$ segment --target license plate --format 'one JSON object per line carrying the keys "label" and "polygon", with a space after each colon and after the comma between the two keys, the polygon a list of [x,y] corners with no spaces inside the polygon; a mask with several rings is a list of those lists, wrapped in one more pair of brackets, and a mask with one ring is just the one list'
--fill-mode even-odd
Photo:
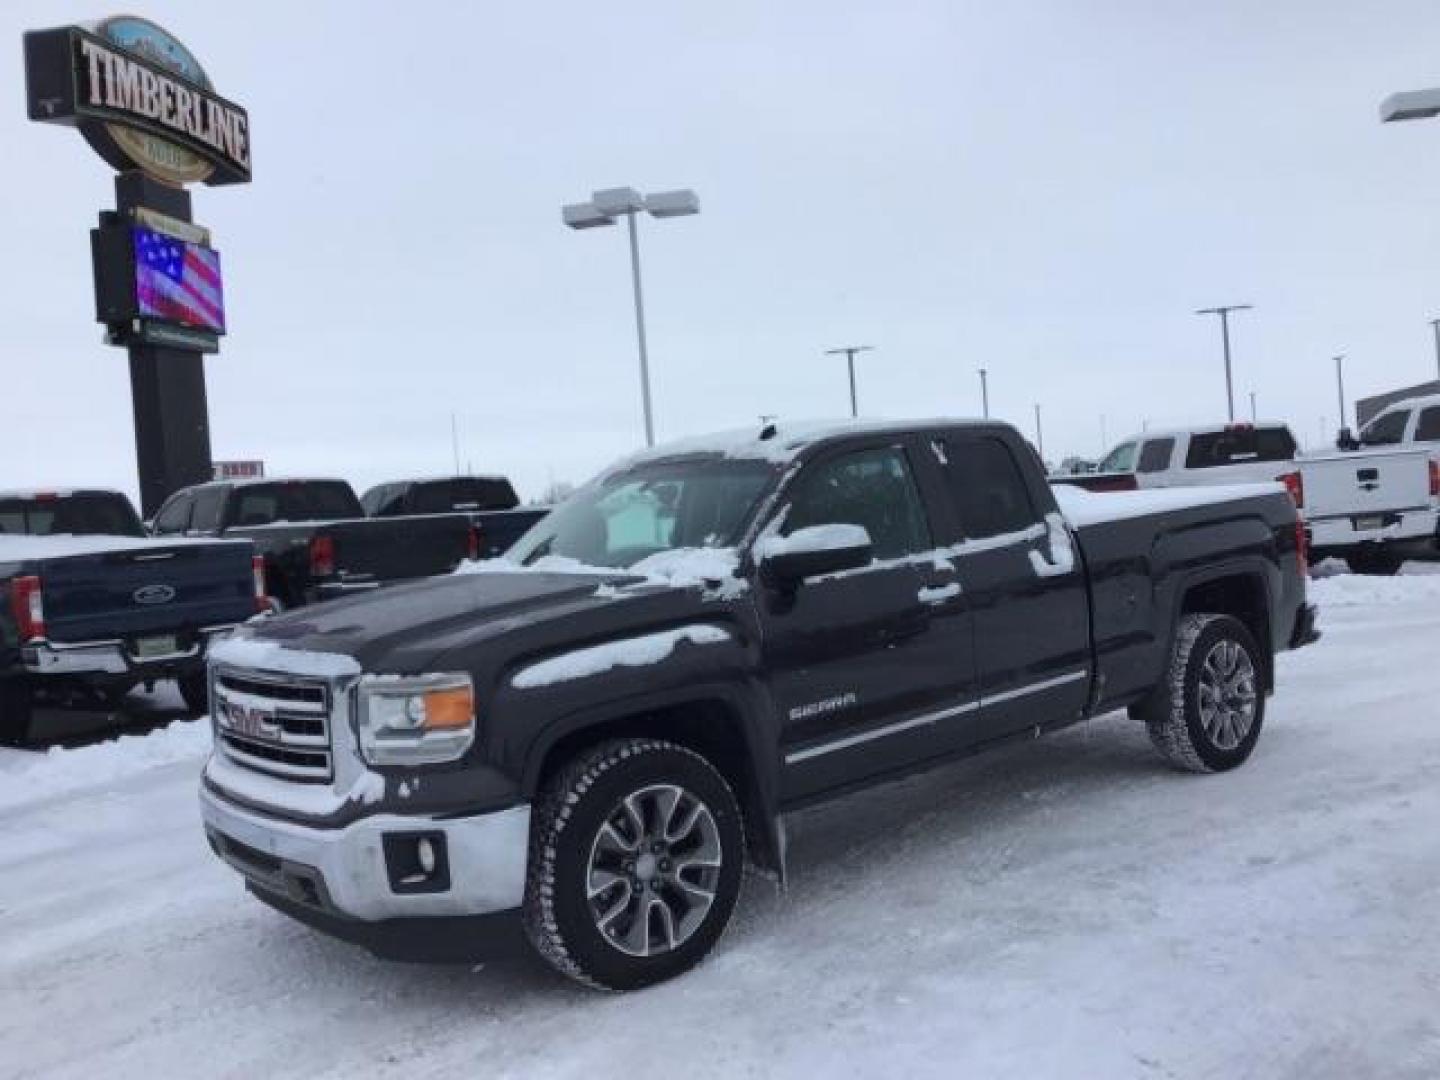
{"label": "license plate", "polygon": [[1381,516],[1365,516],[1354,518],[1354,528],[1358,531],[1367,531],[1380,529],[1384,527],[1384,518]]}
{"label": "license plate", "polygon": [[179,651],[177,638],[173,635],[164,635],[138,638],[134,640],[132,649],[135,656],[140,659],[144,659],[170,655]]}

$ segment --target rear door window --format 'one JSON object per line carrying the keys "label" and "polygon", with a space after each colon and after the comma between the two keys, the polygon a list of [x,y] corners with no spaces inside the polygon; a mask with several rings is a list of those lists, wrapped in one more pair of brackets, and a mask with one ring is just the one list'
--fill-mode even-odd
{"label": "rear door window", "polygon": [[1440,441],[1440,406],[1434,406],[1421,410],[1415,436],[1415,442],[1429,442]]}
{"label": "rear door window", "polygon": [[1361,444],[1367,446],[1395,445],[1401,442],[1410,416],[1410,410],[1399,410],[1386,413],[1372,421],[1361,433]]}
{"label": "rear door window", "polygon": [[1186,469],[1201,469],[1261,462],[1284,462],[1293,460],[1297,449],[1294,439],[1286,428],[1252,428],[1245,425],[1214,432],[1197,433],[1191,437],[1185,465]]}
{"label": "rear door window", "polygon": [[1173,437],[1146,441],[1140,455],[1137,471],[1141,473],[1153,473],[1165,471],[1169,467],[1175,444]]}
{"label": "rear door window", "polygon": [[977,539],[1023,531],[1040,521],[1018,464],[1004,443],[995,438],[947,439],[945,471],[966,538]]}

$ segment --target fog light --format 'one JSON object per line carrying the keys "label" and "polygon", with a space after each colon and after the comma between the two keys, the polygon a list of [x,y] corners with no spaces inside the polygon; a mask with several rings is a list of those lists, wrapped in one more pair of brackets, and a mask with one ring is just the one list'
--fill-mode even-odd
{"label": "fog light", "polygon": [[391,890],[397,894],[436,893],[447,891],[450,887],[450,871],[446,840],[442,831],[387,833],[382,838],[384,857]]}

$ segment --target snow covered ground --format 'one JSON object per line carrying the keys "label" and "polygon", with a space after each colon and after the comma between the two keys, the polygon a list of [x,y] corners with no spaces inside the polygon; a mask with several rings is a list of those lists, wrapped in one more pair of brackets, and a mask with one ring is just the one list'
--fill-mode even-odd
{"label": "snow covered ground", "polygon": [[845,1076],[1184,1077],[1440,1077],[1440,575],[1365,580],[1342,575],[1315,582],[1326,639],[1284,659],[1264,736],[1249,765],[1225,777],[1184,777],[1162,768],[1140,730],[1119,716],[808,812],[790,822],[792,885],[784,897],[755,881],[718,952],[694,974],[635,997],[607,997],[580,990],[524,960],[472,969],[391,965],[310,932],[255,903],[205,848],[193,794],[206,732],[196,723],[78,750],[0,754],[0,1076],[689,1077]]}

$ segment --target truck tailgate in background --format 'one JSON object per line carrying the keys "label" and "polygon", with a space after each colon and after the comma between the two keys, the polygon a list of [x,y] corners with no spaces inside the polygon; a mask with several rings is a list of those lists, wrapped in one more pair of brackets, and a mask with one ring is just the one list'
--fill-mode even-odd
{"label": "truck tailgate in background", "polygon": [[343,577],[374,578],[381,582],[436,575],[450,572],[468,555],[471,532],[469,516],[463,514],[363,519],[339,522],[317,526],[317,533],[329,536],[334,544],[334,566]]}
{"label": "truck tailgate in background", "polygon": [[1394,450],[1376,453],[1361,452],[1303,459],[1298,462],[1304,483],[1304,512],[1307,519],[1380,516],[1386,513],[1428,507],[1430,500],[1430,479],[1429,456],[1425,450]]}
{"label": "truck tailgate in background", "polygon": [[127,550],[50,558],[39,563],[47,637],[61,643],[121,639],[135,636],[237,624],[254,614],[251,543],[245,542],[158,544]]}

